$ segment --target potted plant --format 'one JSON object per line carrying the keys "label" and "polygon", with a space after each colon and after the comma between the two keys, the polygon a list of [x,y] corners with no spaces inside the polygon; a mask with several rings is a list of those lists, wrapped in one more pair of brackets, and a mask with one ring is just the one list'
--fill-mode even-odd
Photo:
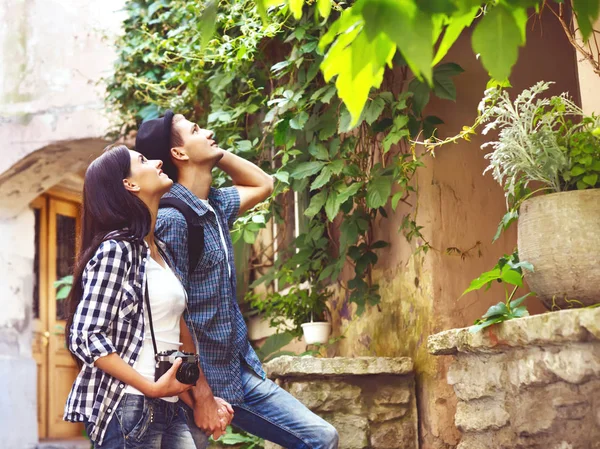
{"label": "potted plant", "polygon": [[[252,284],[251,288],[263,283],[270,284],[270,292],[263,296],[250,292],[247,297],[252,307],[260,312],[264,318],[269,319],[271,326],[281,331],[289,331],[297,337],[303,335],[307,344],[324,344],[328,342],[331,329],[328,301],[332,294],[322,278],[328,259],[326,251],[327,239],[324,234],[324,224],[315,222],[307,232],[300,235],[287,255],[278,260],[270,272]],[[299,252],[294,249],[303,248]]]}
{"label": "potted plant", "polygon": [[518,249],[520,257],[533,265],[534,270],[525,274],[526,282],[549,309],[592,305],[600,301],[600,192],[600,119],[593,115],[588,117],[565,93],[547,98],[541,96],[550,86],[550,82],[541,82],[524,91],[511,101],[506,91],[496,87],[488,90],[480,105],[482,122],[488,122],[482,134],[497,129],[498,138],[481,146],[492,150],[486,157],[490,163],[486,171],[491,171],[495,179],[504,187],[509,211],[502,221],[499,230],[504,229],[518,217]]}

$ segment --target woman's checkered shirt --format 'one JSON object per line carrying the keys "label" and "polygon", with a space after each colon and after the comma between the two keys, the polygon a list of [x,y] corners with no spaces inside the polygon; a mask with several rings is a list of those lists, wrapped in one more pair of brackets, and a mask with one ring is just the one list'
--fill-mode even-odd
{"label": "woman's checkered shirt", "polygon": [[67,400],[64,416],[66,421],[79,422],[85,419],[94,425],[89,438],[97,444],[102,444],[105,431],[124,393],[125,384],[94,366],[94,362],[99,358],[115,352],[127,363],[133,366],[141,351],[144,333],[144,300],[146,264],[150,256],[147,243],[134,243],[123,240],[106,240],[99,247],[85,268],[83,274],[83,295],[75,312],[69,340],[69,350],[83,362],[83,366],[73,385]]}

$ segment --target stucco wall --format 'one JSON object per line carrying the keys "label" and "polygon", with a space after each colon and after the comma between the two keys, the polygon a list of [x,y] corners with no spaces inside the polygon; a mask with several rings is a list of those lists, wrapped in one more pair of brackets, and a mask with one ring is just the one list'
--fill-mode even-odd
{"label": "stucco wall", "polygon": [[124,16],[121,10],[125,0],[107,0],[100,2],[89,0],[0,0],[0,140],[0,311],[0,383],[3,387],[0,398],[0,431],[2,446],[17,449],[34,447],[37,442],[36,367],[31,355],[34,240],[34,214],[28,206],[31,200],[69,174],[80,171],[105,143],[103,139],[109,125],[109,119],[104,110],[102,77],[111,74],[115,55],[112,43],[120,28]]}
{"label": "stucco wall", "polygon": [[[512,252],[516,245],[516,226],[492,245],[491,240],[505,211],[504,193],[490,175],[482,176],[486,163],[483,152],[479,147],[485,140],[475,135],[471,142],[464,142],[437,150],[435,158],[425,158],[426,167],[418,171],[418,223],[424,226],[423,233],[435,249],[424,255],[412,256],[414,248],[408,245],[398,229],[407,210],[401,207],[377,226],[375,238],[391,241],[391,248],[379,252],[380,258],[374,274],[375,281],[379,283],[382,297],[380,308],[370,307],[361,318],[356,317],[344,299],[333,301],[337,312],[333,322],[337,333],[346,336],[335,349],[335,355],[409,356],[413,358],[417,375],[417,390],[419,409],[421,449],[435,449],[455,447],[460,439],[454,423],[456,400],[446,381],[449,360],[433,357],[427,353],[426,344],[428,335],[447,329],[469,325],[492,305],[503,299],[503,291],[495,288],[485,294],[472,293],[457,301],[462,292],[473,278],[494,265],[502,254]],[[528,31],[527,46],[523,49],[511,80],[516,93],[542,79],[556,81],[552,94],[568,90],[578,101],[578,86],[574,54],[553,16],[546,13],[541,24]],[[460,63],[466,72],[455,78],[458,93],[456,103],[433,99],[425,112],[440,116],[446,123],[440,127],[440,136],[454,135],[463,125],[473,123],[478,103],[483,94],[488,78],[471,49],[469,33],[465,33],[445,60]],[[455,247],[463,251],[473,248],[465,257],[445,254],[445,248]],[[532,314],[543,310],[534,298],[527,303]]]}
{"label": "stucco wall", "polygon": [[103,136],[108,126],[108,118],[104,111],[102,84],[98,84],[100,78],[111,74],[115,55],[111,44],[114,37],[120,30],[123,14],[120,10],[124,4],[124,0],[108,0],[101,2],[86,0],[1,0],[0,8],[0,115],[0,174],[31,152],[57,141]]}

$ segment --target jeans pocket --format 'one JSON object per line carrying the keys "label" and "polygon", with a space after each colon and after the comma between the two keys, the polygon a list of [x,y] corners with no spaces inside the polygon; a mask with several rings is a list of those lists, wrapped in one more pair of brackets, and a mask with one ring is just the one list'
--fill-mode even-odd
{"label": "jeans pocket", "polygon": [[144,396],[140,395],[126,394],[123,398],[121,404],[116,411],[116,415],[119,421],[123,435],[125,439],[139,442],[142,440],[152,420],[154,414],[152,403]]}

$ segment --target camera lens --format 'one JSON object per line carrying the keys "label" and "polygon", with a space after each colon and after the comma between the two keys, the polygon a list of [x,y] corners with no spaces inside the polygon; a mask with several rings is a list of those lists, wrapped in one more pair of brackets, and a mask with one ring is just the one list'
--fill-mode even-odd
{"label": "camera lens", "polygon": [[197,381],[200,374],[198,365],[195,363],[184,362],[179,368],[177,372],[176,377],[178,381],[185,384],[194,385]]}

